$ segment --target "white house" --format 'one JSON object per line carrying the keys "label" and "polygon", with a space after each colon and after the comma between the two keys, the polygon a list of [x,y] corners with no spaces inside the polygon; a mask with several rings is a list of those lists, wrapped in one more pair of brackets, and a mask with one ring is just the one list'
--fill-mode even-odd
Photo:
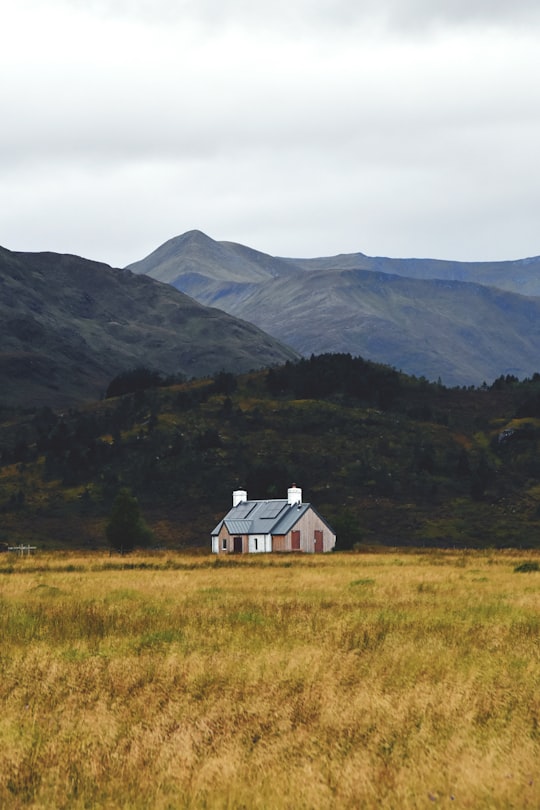
{"label": "white house", "polygon": [[212,552],[219,554],[240,553],[297,552],[315,553],[332,551],[335,545],[336,536],[329,524],[320,516],[310,503],[302,503],[302,490],[294,484],[288,489],[287,499],[257,500],[248,500],[246,490],[237,490],[233,492],[233,506],[212,532]]}

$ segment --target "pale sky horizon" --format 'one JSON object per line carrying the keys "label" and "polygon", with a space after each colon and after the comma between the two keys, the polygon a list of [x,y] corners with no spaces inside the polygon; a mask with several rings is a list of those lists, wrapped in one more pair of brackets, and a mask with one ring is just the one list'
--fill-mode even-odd
{"label": "pale sky horizon", "polygon": [[3,0],[2,11],[0,166],[0,245],[11,250],[73,253],[121,267],[143,258],[168,239],[195,228],[215,239],[238,242],[276,256],[306,257],[358,252],[374,255],[480,261],[517,259],[540,255],[540,162],[537,155],[540,138],[540,5],[534,0],[476,0],[276,0],[271,4],[250,0]]}

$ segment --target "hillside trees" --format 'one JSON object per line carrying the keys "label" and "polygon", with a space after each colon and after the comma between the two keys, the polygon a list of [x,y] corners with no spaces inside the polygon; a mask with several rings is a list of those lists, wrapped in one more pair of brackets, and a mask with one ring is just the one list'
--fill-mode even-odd
{"label": "hillside trees", "polygon": [[302,359],[293,363],[289,361],[284,365],[276,369],[270,369],[267,374],[267,388],[272,395],[290,394],[299,399],[315,399],[338,395],[352,397],[365,403],[385,410],[393,405],[401,389],[400,375],[393,369],[367,361],[360,357],[353,357],[347,353],[313,355],[308,359]]}
{"label": "hillside trees", "polygon": [[83,414],[73,413],[68,416],[59,418],[49,430],[39,435],[37,443],[39,448],[45,455],[45,471],[49,478],[60,477],[65,484],[73,484],[87,480],[112,456],[113,446],[102,438],[104,431],[102,422],[92,414]]}
{"label": "hillside trees", "polygon": [[108,386],[105,394],[105,398],[111,398],[149,389],[173,384],[173,382],[181,382],[184,378],[177,374],[175,378],[169,377],[165,377],[159,372],[143,366],[137,366],[136,368],[127,370],[122,372],[112,379]]}
{"label": "hillside trees", "polygon": [[[237,378],[227,374],[167,388],[139,391],[57,414],[46,408],[0,427],[1,511],[12,526],[24,520],[43,527],[49,518],[65,526],[83,516],[89,538],[105,540],[103,528],[120,487],[127,488],[164,542],[200,542],[230,499],[230,491],[240,485],[255,497],[281,497],[291,481],[297,481],[309,499],[338,531],[342,549],[360,542],[443,543],[482,542],[485,525],[496,525],[496,543],[506,542],[518,519],[523,522],[520,543],[538,537],[540,502],[540,425],[533,416],[518,417],[520,405],[539,388],[538,380],[475,391],[443,388],[346,355],[328,355]],[[387,379],[394,393],[391,407],[381,407],[381,392]],[[73,522],[66,532],[78,536]]]}

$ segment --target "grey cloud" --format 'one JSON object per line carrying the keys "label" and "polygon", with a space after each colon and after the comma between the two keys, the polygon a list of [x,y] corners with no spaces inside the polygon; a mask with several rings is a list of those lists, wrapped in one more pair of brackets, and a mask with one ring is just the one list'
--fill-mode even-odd
{"label": "grey cloud", "polygon": [[300,31],[328,24],[338,27],[377,22],[392,28],[423,28],[435,24],[477,24],[498,25],[519,24],[540,19],[540,9],[536,0],[522,0],[512,3],[507,0],[413,0],[273,0],[272,4],[264,0],[175,0],[91,0],[70,0],[103,15],[137,18],[149,23],[158,23],[162,21],[194,20],[212,27],[234,24],[246,27],[270,25],[285,28],[296,25]]}
{"label": "grey cloud", "polygon": [[[136,260],[173,235],[196,226],[215,238],[235,240],[280,255],[317,255],[358,250],[389,255],[430,255],[442,258],[513,258],[539,252],[537,222],[540,215],[540,168],[536,159],[540,122],[536,81],[539,65],[536,30],[516,36],[516,13],[510,4],[447,2],[274,2],[137,2],[70,0],[69,9],[80,3],[80,17],[70,18],[54,43],[75,42],[71,33],[93,23],[92,37],[109,36],[109,48],[96,48],[87,36],[61,58],[47,34],[35,40],[24,58],[0,56],[8,81],[1,84],[0,174],[4,203],[0,217],[3,244],[14,249],[71,251],[119,265]],[[532,19],[535,6],[521,3],[519,13]],[[416,37],[430,25],[437,26],[436,36]],[[357,33],[372,25],[377,36],[360,38]],[[480,22],[500,27],[486,34]]]}
{"label": "grey cloud", "polygon": [[390,27],[422,27],[436,23],[453,24],[483,23],[489,25],[518,23],[528,20],[539,20],[540,10],[536,0],[526,0],[522,2],[510,3],[505,0],[407,0],[365,0],[357,5],[346,1],[335,4],[328,4],[338,10],[349,11],[356,7],[356,18],[375,16],[384,19]]}

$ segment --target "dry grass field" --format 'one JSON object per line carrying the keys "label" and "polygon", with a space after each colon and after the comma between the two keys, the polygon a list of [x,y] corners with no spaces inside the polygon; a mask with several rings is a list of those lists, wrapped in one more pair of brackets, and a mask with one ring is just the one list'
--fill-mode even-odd
{"label": "dry grass field", "polygon": [[540,572],[516,573],[519,562],[540,560],[531,553],[388,553],[336,554],[323,557],[260,556],[229,559],[170,554],[121,557],[38,554],[30,558],[0,557],[0,741],[1,745],[0,802],[1,808],[153,808],[317,809],[328,808],[540,808]]}

